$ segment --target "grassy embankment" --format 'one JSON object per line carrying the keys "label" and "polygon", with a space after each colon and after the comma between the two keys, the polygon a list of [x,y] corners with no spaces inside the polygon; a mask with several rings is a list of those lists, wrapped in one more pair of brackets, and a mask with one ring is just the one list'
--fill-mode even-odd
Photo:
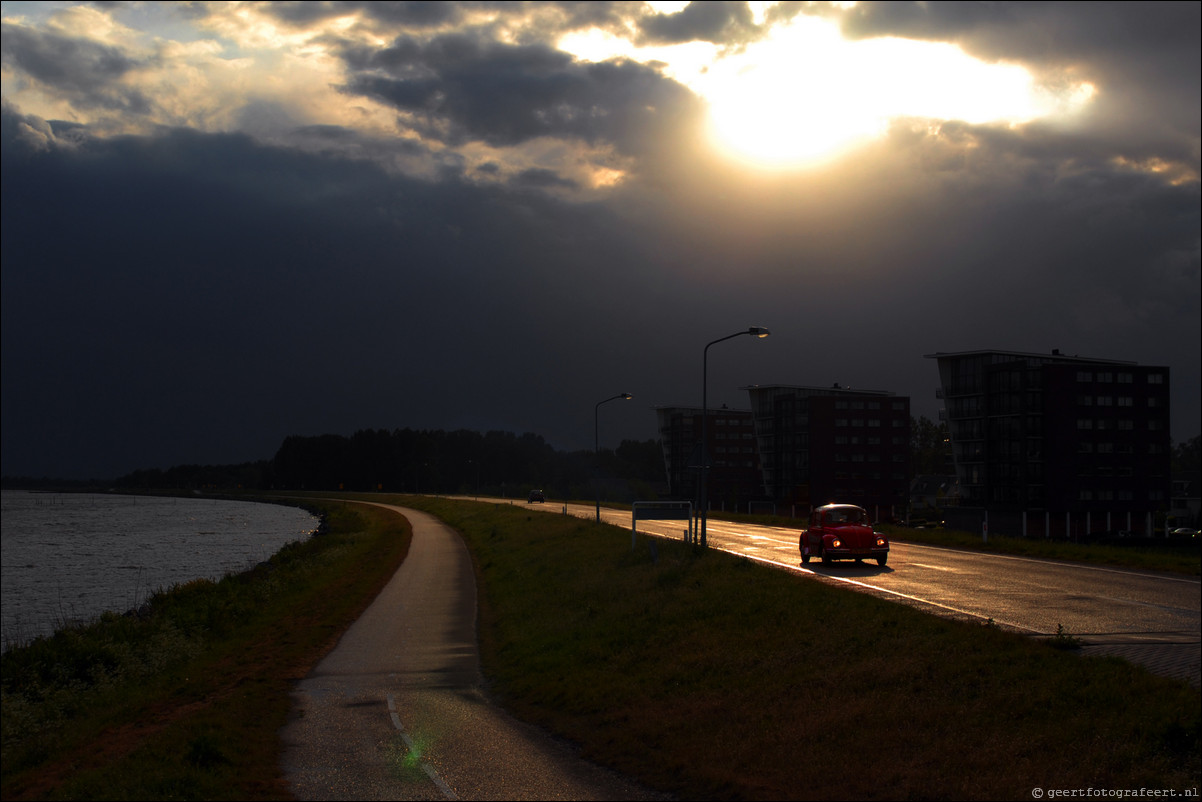
{"label": "grassy embankment", "polygon": [[[473,553],[481,586],[481,658],[495,695],[515,713],[577,742],[585,756],[683,798],[1031,798],[1032,788],[1197,788],[1202,701],[1197,690],[1114,659],[1086,658],[987,627],[934,618],[907,607],[803,579],[718,552],[698,552],[677,541],[641,541],[631,552],[629,531],[511,506],[404,497],[397,501],[431,511],[462,531]],[[222,661],[210,662],[204,690],[181,680],[178,666],[144,683],[140,704],[103,705],[64,713],[62,730],[83,728],[73,743],[56,747],[48,737],[40,760],[18,737],[29,770],[10,772],[9,665],[5,662],[4,798],[51,787],[31,785],[51,767],[73,784],[58,786],[56,796],[259,798],[275,797],[274,729],[286,716],[287,684],[248,675],[233,683]],[[132,772],[146,779],[134,784],[120,766],[104,771],[106,785],[93,784],[84,768],[109,728],[135,728],[155,721],[154,712],[181,717],[194,704],[212,712],[169,742],[150,738]],[[269,630],[282,634],[262,651],[275,652],[306,628],[294,610],[284,608],[236,635],[240,644],[222,659],[232,662]],[[268,724],[249,728],[243,694],[270,708],[254,715]],[[230,632],[209,641],[234,641]]]}
{"label": "grassy embankment", "polygon": [[150,600],[150,613],[141,617],[107,614],[89,626],[73,627],[2,655],[0,795],[4,799],[288,799],[278,775],[278,731],[291,711],[290,686],[313,666],[383,587],[407,554],[411,534],[406,521],[389,512],[338,503],[312,506],[326,509],[326,533],[280,550],[265,567],[215,583],[204,579],[158,592]]}
{"label": "grassy embankment", "polygon": [[687,798],[1029,798],[1033,787],[1196,787],[1199,773],[1199,725],[1202,711],[1198,691],[1115,659],[1087,659],[997,630],[935,618],[903,606],[820,584],[718,552],[696,553],[679,541],[642,541],[633,553],[627,531],[516,508],[423,500],[421,504],[463,532],[477,561],[482,591],[482,659],[498,696],[518,714],[582,744],[585,756]]}

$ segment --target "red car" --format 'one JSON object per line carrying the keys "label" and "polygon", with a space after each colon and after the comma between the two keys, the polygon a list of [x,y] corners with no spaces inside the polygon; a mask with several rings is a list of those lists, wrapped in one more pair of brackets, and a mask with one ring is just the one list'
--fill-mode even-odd
{"label": "red car", "polygon": [[814,510],[811,514],[809,528],[801,533],[799,545],[803,563],[808,563],[814,555],[827,564],[837,559],[854,559],[859,562],[866,558],[875,559],[881,567],[886,565],[889,549],[888,538],[883,534],[874,532],[867,512],[858,506],[843,504],[830,504]]}

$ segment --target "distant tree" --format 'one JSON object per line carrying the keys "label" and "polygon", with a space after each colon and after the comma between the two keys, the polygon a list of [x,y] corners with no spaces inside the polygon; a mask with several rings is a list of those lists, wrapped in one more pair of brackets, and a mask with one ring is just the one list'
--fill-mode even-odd
{"label": "distant tree", "polygon": [[916,420],[911,418],[911,455],[914,475],[946,475],[952,471],[951,453],[947,425],[943,422],[936,423],[923,416]]}
{"label": "distant tree", "polygon": [[1198,435],[1174,446],[1172,452],[1172,470],[1176,472],[1197,471],[1202,470],[1202,435]]}
{"label": "distant tree", "polygon": [[166,469],[138,470],[118,480],[118,486],[129,488],[251,488],[446,493],[473,493],[523,497],[530,488],[541,488],[555,498],[586,498],[592,495],[597,477],[604,477],[611,498],[625,500],[655,496],[652,487],[663,481],[662,457],[657,441],[623,441],[616,451],[603,450],[598,461],[592,450],[570,453],[558,452],[534,433],[451,431],[366,429],[347,435],[287,436],[271,460],[228,466],[181,465]]}
{"label": "distant tree", "polygon": [[660,441],[656,440],[635,441],[631,440],[623,440],[616,450],[615,454],[619,462],[621,473],[625,478],[651,482],[665,481],[666,477],[663,451]]}

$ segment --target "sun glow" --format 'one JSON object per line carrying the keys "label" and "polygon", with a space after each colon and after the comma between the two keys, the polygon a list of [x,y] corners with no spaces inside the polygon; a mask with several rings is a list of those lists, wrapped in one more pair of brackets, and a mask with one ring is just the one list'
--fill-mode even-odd
{"label": "sun glow", "polygon": [[796,166],[829,160],[887,131],[890,120],[899,117],[955,119],[973,123],[1000,121],[1021,124],[1051,111],[1028,73],[1019,66],[978,62],[953,45],[889,38],[850,42],[842,39],[834,23],[803,16],[739,56],[717,62],[694,86],[710,102],[712,138],[724,149],[743,160],[762,166]]}
{"label": "sun glow", "polygon": [[722,151],[747,164],[773,169],[810,166],[832,160],[888,131],[890,121],[901,117],[1019,124],[1050,115],[1072,113],[1092,98],[1092,87],[1084,84],[1068,86],[1060,93],[1039,87],[1029,72],[1019,65],[981,62],[950,44],[891,38],[850,41],[843,39],[836,21],[801,15],[738,54],[724,54],[715,46],[701,43],[642,50],[619,38],[598,32],[563,39],[558,46],[587,61],[623,56],[645,62],[660,61],[665,74],[690,87],[710,104],[710,140]]}

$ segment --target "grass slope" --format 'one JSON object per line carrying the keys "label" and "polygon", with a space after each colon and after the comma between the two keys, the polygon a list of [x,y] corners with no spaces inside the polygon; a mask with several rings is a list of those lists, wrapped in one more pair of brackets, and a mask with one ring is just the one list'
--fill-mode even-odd
{"label": "grass slope", "polygon": [[71,627],[2,656],[0,795],[5,799],[289,799],[280,777],[278,733],[291,711],[290,688],[324,655],[391,577],[407,552],[412,533],[405,520],[388,512],[337,503],[324,505],[327,533],[284,548],[261,568],[216,582],[198,581],[160,591],[149,600],[150,614],[139,617],[108,614],[88,626]]}
{"label": "grass slope", "polygon": [[1029,799],[1033,788],[1188,788],[1199,783],[1199,692],[1119,660],[1086,658],[987,627],[938,619],[901,605],[803,579],[718,552],[697,552],[680,542],[644,540],[632,553],[628,530],[506,506],[425,500],[417,502],[464,533],[476,561],[482,593],[482,658],[495,693],[517,713],[579,743],[586,756],[682,797],[756,799]]}

